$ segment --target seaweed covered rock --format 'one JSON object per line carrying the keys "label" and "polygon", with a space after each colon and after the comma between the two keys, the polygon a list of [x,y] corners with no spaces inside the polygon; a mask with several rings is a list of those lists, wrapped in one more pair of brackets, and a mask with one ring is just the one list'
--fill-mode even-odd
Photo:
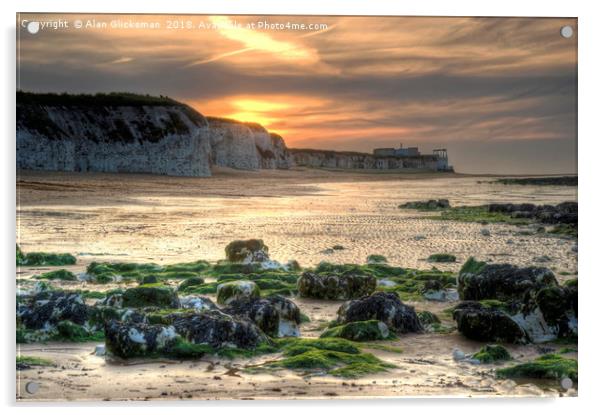
{"label": "seaweed covered rock", "polygon": [[538,343],[553,340],[559,337],[566,338],[576,338],[578,334],[578,319],[577,288],[570,286],[552,286],[545,287],[538,291],[530,291],[520,311],[513,316],[513,319],[519,323],[527,333],[531,341]]}
{"label": "seaweed covered rock", "polygon": [[263,299],[243,299],[232,301],[224,311],[228,314],[247,317],[256,324],[265,333],[274,337],[280,337],[299,336],[299,325],[301,322],[301,314],[299,309],[293,301],[279,295],[274,295]]}
{"label": "seaweed covered rock", "polygon": [[81,295],[77,293],[71,293],[60,291],[43,291],[35,295],[18,304],[17,317],[24,326],[29,329],[49,329],[56,326],[61,321],[70,321],[76,324],[81,325],[85,324],[89,316],[89,311],[90,307],[85,304]]}
{"label": "seaweed covered rock", "polygon": [[477,360],[481,363],[492,363],[510,360],[513,359],[507,349],[500,345],[492,345],[487,345],[483,347],[476,353],[471,357]]}
{"label": "seaweed covered rock", "polygon": [[344,324],[352,322],[371,320],[376,320],[381,321],[387,325],[389,329],[397,333],[422,332],[423,328],[413,307],[404,304],[396,293],[377,292],[377,293],[344,303],[338,310],[337,324]]}
{"label": "seaweed covered rock", "polygon": [[209,310],[201,313],[187,314],[180,313],[172,316],[172,324],[175,328],[178,334],[191,343],[196,344],[206,344],[216,349],[224,347],[234,347],[245,349],[253,349],[257,347],[261,344],[268,341],[266,335],[251,321],[245,318],[229,315],[218,310]]}
{"label": "seaweed covered rock", "polygon": [[178,287],[178,291],[184,291],[188,288],[195,287],[202,285],[206,282],[205,281],[202,277],[192,277],[183,281]]}
{"label": "seaweed covered rock", "polygon": [[178,297],[175,291],[167,286],[155,285],[140,285],[142,286],[127,289],[123,293],[121,307],[128,307],[137,308],[148,307],[173,308],[178,308],[180,304]]}
{"label": "seaweed covered rock", "polygon": [[547,354],[537,358],[530,362],[522,363],[508,368],[498,369],[496,373],[499,378],[523,378],[546,379],[554,379],[559,380],[565,378],[569,378],[574,381],[578,381],[578,365],[577,360],[573,359],[565,358],[556,354]]}
{"label": "seaweed covered rock", "polygon": [[384,322],[376,320],[370,320],[366,321],[360,321],[352,322],[331,328],[327,330],[320,336],[321,338],[334,337],[342,338],[353,341],[372,341],[388,339],[391,335],[389,328]]}
{"label": "seaweed covered rock", "polygon": [[549,205],[536,205],[528,203],[518,204],[507,203],[503,204],[491,204],[487,206],[489,212],[502,213],[518,218],[523,218],[532,219],[545,224],[563,224],[576,227],[578,222],[578,202],[564,202],[555,206]]}
{"label": "seaweed covered rock", "polygon": [[246,280],[238,280],[222,283],[217,286],[217,300],[218,304],[227,305],[236,300],[248,300],[255,299],[260,297],[260,291],[258,287],[254,282]]}
{"label": "seaweed covered rock", "polygon": [[16,266],[43,266],[45,265],[50,266],[75,265],[76,259],[72,254],[62,254],[38,252],[24,253],[17,244],[16,247]]}
{"label": "seaweed covered rock", "polygon": [[522,327],[505,312],[499,309],[487,307],[476,301],[464,301],[455,307],[453,313],[453,317],[457,324],[458,331],[468,338],[474,340],[488,342],[527,343],[527,336]]}
{"label": "seaweed covered rock", "polygon": [[450,204],[448,199],[432,199],[425,201],[414,201],[408,202],[404,204],[399,205],[399,208],[406,209],[430,210],[445,209],[450,208]]}
{"label": "seaweed covered rock", "polygon": [[123,358],[128,358],[142,356],[147,356],[158,353],[166,355],[170,347],[176,344],[177,340],[177,333],[173,326],[127,323],[123,323],[116,320],[111,320],[105,326],[105,339],[107,351],[116,356]]}
{"label": "seaweed covered rock", "polygon": [[33,277],[34,279],[45,280],[55,280],[72,281],[76,281],[77,277],[71,272],[67,270],[63,269],[51,271],[44,273],[40,274]]}
{"label": "seaweed covered rock", "polygon": [[335,274],[319,274],[308,272],[304,272],[297,282],[297,288],[300,296],[305,297],[332,300],[346,300],[355,299],[373,293],[377,285],[377,281],[374,276],[351,273]]}
{"label": "seaweed covered rock", "polygon": [[268,248],[261,239],[251,239],[247,240],[236,240],[229,243],[225,249],[226,257],[228,261],[233,262],[251,263],[268,261],[269,259]]}
{"label": "seaweed covered rock", "polygon": [[488,264],[476,261],[474,258],[470,258],[461,269],[458,278],[458,292],[462,300],[474,300],[495,299],[503,301],[522,300],[526,292],[540,289],[547,286],[554,286],[559,285],[552,271],[546,268],[536,267],[521,268],[508,264]]}
{"label": "seaweed covered rock", "polygon": [[417,313],[419,320],[423,327],[435,324],[439,324],[442,322],[441,321],[437,315],[429,311],[425,310]]}
{"label": "seaweed covered rock", "polygon": [[455,256],[451,254],[443,253],[437,253],[429,256],[427,260],[430,262],[443,263],[451,263],[456,262],[456,256]]}

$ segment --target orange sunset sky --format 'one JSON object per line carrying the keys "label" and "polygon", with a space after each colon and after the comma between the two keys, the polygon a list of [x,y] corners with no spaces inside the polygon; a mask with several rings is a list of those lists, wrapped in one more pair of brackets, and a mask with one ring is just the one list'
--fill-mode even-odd
{"label": "orange sunset sky", "polygon": [[[470,18],[267,16],[51,15],[21,14],[18,18],[18,88],[29,91],[87,93],[121,91],[168,96],[190,104],[203,114],[257,122],[282,135],[289,147],[368,151],[375,147],[405,145],[419,147],[425,153],[437,147],[448,147],[452,164],[461,172],[500,173],[576,173],[577,19],[549,18]],[[69,22],[69,27],[47,27],[34,34],[28,33],[21,21],[53,22],[61,19]],[[317,25],[317,29],[307,30],[249,28],[261,23]],[[111,28],[114,21],[130,23],[159,23],[160,29]],[[576,33],[570,40],[560,36],[560,27],[571,24]],[[90,25],[77,29],[72,24],[77,20]],[[190,23],[192,28],[173,27]]]}

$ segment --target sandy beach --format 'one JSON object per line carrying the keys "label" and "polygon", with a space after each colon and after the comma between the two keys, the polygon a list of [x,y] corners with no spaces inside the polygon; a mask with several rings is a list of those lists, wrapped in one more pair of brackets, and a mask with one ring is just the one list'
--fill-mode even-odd
{"label": "sandy beach", "polygon": [[[551,204],[577,200],[577,187],[558,186],[515,186],[493,183],[494,178],[451,174],[423,173],[378,173],[301,169],[252,172],[219,169],[212,178],[192,178],[123,174],[73,173],[20,171],[17,178],[17,240],[23,251],[68,252],[75,254],[79,263],[64,268],[81,273],[91,261],[150,262],[166,264],[204,259],[212,262],[224,258],[224,246],[234,239],[261,238],[269,248],[270,258],[284,263],[293,258],[306,268],[322,261],[337,263],[364,263],[369,254],[385,255],[391,265],[430,270],[428,255],[445,251],[458,257],[455,263],[437,264],[437,268],[456,272],[471,255],[481,260],[525,266],[534,264],[534,257],[550,257],[544,266],[552,269],[560,282],[577,276],[576,240],[545,234],[532,235],[526,226],[453,222],[428,219],[429,214],[397,208],[403,202],[446,197],[453,206],[499,202]],[[231,360],[209,356],[198,361],[169,360],[117,362],[93,355],[95,343],[18,344],[21,354],[50,358],[56,365],[17,371],[17,399],[26,400],[268,399],[277,398],[297,399],[391,397],[426,395],[480,396],[545,396],[576,395],[576,390],[563,391],[555,382],[537,383],[495,379],[495,365],[477,365],[452,360],[454,347],[473,354],[483,345],[454,332],[449,334],[432,333],[403,335],[397,340],[379,342],[401,348],[402,353],[370,349],[376,356],[397,366],[384,373],[348,380],[327,376],[308,376],[287,370],[251,374],[243,369],[275,356]],[[317,337],[327,322],[333,319],[341,302],[292,298],[312,322],[302,325],[302,337]],[[529,345],[505,345],[517,361],[526,361],[542,354],[542,348],[559,349],[562,345]],[[408,302],[418,310],[433,311],[452,327],[454,323],[444,311],[455,303],[426,301]],[[17,287],[32,287],[31,277],[51,267],[23,267],[17,270]],[[52,283],[63,288],[105,290],[114,285],[96,286],[83,281]],[[24,392],[24,385],[31,381],[40,383],[40,390],[34,395]],[[331,250],[337,244],[345,249]],[[482,235],[485,227],[491,236]]]}

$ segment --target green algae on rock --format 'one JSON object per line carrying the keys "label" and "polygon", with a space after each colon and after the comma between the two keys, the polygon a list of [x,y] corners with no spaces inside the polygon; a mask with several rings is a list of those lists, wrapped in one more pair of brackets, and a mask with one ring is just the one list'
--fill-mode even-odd
{"label": "green algae on rock", "polygon": [[495,345],[487,345],[481,348],[479,352],[475,353],[472,357],[482,363],[491,363],[505,361],[510,360],[513,358],[504,346],[493,344]]}
{"label": "green algae on rock", "polygon": [[217,300],[218,304],[226,305],[235,300],[248,299],[255,299],[260,297],[260,289],[254,282],[246,280],[240,280],[236,281],[233,281],[222,283],[217,286]]}
{"label": "green algae on rock", "polygon": [[436,210],[440,210],[450,208],[449,200],[445,199],[433,199],[425,201],[414,201],[408,202],[404,204],[400,204],[398,207],[401,209],[412,209],[429,211]]}
{"label": "green algae on rock", "polygon": [[51,366],[55,363],[48,359],[43,358],[35,356],[18,355],[16,358],[16,369],[21,370],[30,368],[32,366]]}
{"label": "green algae on rock", "polygon": [[205,280],[201,277],[190,277],[192,278],[185,279],[178,287],[178,291],[185,291],[190,288],[193,287],[197,287],[202,285],[205,284]]}
{"label": "green algae on rock", "polygon": [[16,266],[51,266],[74,265],[76,262],[76,258],[72,255],[67,253],[63,254],[38,252],[23,253],[17,244],[16,253]]}
{"label": "green algae on rock", "polygon": [[327,330],[320,336],[321,338],[334,337],[342,338],[353,341],[368,341],[385,340],[394,337],[385,323],[377,320],[369,320],[365,321],[358,321],[336,326]]}
{"label": "green algae on rock", "polygon": [[105,283],[123,280],[134,280],[142,282],[146,279],[155,279],[158,281],[162,281],[170,279],[184,279],[196,277],[203,271],[207,270],[210,266],[208,262],[203,260],[193,262],[174,264],[162,266],[152,263],[119,263],[93,262],[88,265],[86,272],[91,282],[101,283]]}
{"label": "green algae on rock", "polygon": [[87,329],[82,325],[78,325],[69,321],[61,321],[56,326],[58,334],[51,339],[56,340],[77,342],[100,341],[104,339],[104,333],[101,331],[91,331]]}
{"label": "green algae on rock", "polygon": [[269,368],[286,368],[294,370],[300,370],[326,373],[334,376],[346,378],[356,378],[366,375],[386,371],[390,368],[394,369],[395,365],[382,361],[372,354],[363,352],[350,341],[338,338],[323,338],[319,339],[288,339],[278,343],[284,358],[264,365]]}
{"label": "green algae on rock", "polygon": [[122,307],[131,307],[135,308],[148,307],[175,308],[179,307],[179,300],[177,295],[174,290],[166,286],[151,284],[126,289],[122,295]]}
{"label": "green algae on rock", "polygon": [[574,381],[578,381],[578,365],[577,360],[563,357],[556,354],[548,354],[539,357],[530,362],[520,364],[510,367],[496,370],[497,376],[501,378],[524,378],[547,379],[555,379],[559,380],[565,378],[569,378]]}
{"label": "green algae on rock", "polygon": [[76,275],[69,271],[64,269],[57,270],[48,272],[33,276],[34,279],[45,280],[56,280],[73,281],[77,280]]}
{"label": "green algae on rock", "polygon": [[439,324],[442,322],[441,321],[437,315],[429,311],[426,310],[417,312],[418,318],[419,319],[421,324],[424,326],[435,324]]}
{"label": "green algae on rock", "polygon": [[437,253],[429,256],[427,260],[430,262],[443,263],[447,263],[456,262],[456,256],[455,256],[451,254],[443,253]]}
{"label": "green algae on rock", "polygon": [[322,273],[318,274],[305,271],[297,281],[297,289],[301,297],[315,298],[331,300],[347,300],[361,297],[373,293],[376,288],[377,282],[375,277],[368,275],[351,273],[335,274]]}

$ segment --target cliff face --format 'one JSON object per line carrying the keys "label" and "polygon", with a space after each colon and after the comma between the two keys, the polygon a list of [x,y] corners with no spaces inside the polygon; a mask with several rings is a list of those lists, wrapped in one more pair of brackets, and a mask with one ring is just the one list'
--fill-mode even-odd
{"label": "cliff face", "polygon": [[228,119],[208,117],[211,141],[211,160],[215,165],[242,169],[286,169],[291,167],[292,159],[281,137],[270,133],[258,124],[250,123],[244,123]]}
{"label": "cliff face", "polygon": [[230,120],[206,118],[188,106],[164,97],[152,97],[129,94],[68,95],[36,94],[17,92],[17,169],[116,172],[149,173],[182,176],[211,176],[211,165],[231,167],[240,169],[287,168],[291,167],[291,158],[282,139],[273,137],[262,127],[256,124],[246,124]]}
{"label": "cliff face", "polygon": [[316,168],[363,169],[423,169],[437,171],[439,159],[433,155],[406,157],[376,156],[366,153],[303,149],[287,149],[283,138],[268,131],[259,124],[214,117],[205,117],[188,106],[168,98],[126,94],[71,95],[41,94],[17,92],[17,169],[113,172],[148,173],[181,176],[211,176],[211,165],[249,170],[262,169],[287,169],[295,165]]}

